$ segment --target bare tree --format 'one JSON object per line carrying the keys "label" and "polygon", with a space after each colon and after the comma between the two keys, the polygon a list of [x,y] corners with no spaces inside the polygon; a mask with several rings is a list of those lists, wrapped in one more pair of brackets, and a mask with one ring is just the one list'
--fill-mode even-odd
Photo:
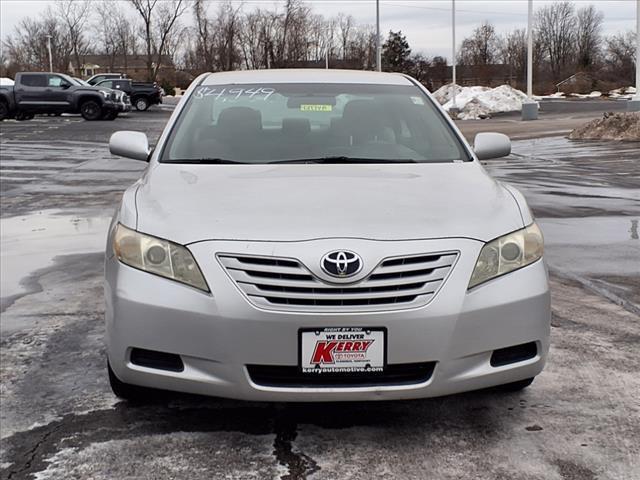
{"label": "bare tree", "polygon": [[349,44],[352,38],[351,37],[355,22],[353,16],[349,15],[345,15],[341,13],[338,15],[337,20],[338,31],[341,44],[342,59],[346,60],[349,54],[348,49]]}
{"label": "bare tree", "polygon": [[240,35],[240,30],[242,23],[240,13],[241,6],[235,7],[229,0],[219,6],[215,27],[217,33],[215,42],[214,42],[217,60],[217,69],[227,71],[235,70],[241,64]]}
{"label": "bare tree", "polygon": [[608,69],[612,74],[613,78],[617,78],[618,82],[632,83],[634,77],[636,57],[636,33],[632,31],[625,32],[609,37],[606,41],[606,62]]}
{"label": "bare tree", "polygon": [[96,46],[99,52],[109,57],[109,71],[115,71],[115,61],[119,51],[119,40],[117,30],[118,22],[118,18],[112,14],[112,7],[106,0],[95,4],[97,16],[95,20],[94,28],[98,35]]}
{"label": "bare tree", "polygon": [[53,55],[53,71],[67,72],[69,67],[73,49],[65,28],[58,16],[54,11],[48,8],[39,21],[28,18],[23,19],[15,29],[13,35],[8,36],[4,44],[7,56],[17,69],[24,70],[49,71],[49,57],[47,47],[47,37],[50,36]]}
{"label": "bare tree", "polygon": [[147,62],[147,76],[149,81],[155,81],[159,70],[162,64],[162,59],[166,49],[169,38],[177,26],[178,20],[185,12],[189,5],[188,0],[129,0],[141,18],[143,29],[143,33],[142,37],[146,48]]}
{"label": "bare tree", "polygon": [[590,5],[577,10],[577,28],[576,35],[577,57],[577,63],[579,67],[585,70],[592,69],[596,63],[600,54],[602,46],[602,38],[601,33],[604,16],[602,12],[597,11],[593,5]]}
{"label": "bare tree", "polygon": [[242,21],[242,26],[239,33],[239,42],[246,69],[257,69],[266,67],[266,61],[264,45],[263,28],[263,24],[267,19],[261,10],[258,9],[245,15]]}
{"label": "bare tree", "polygon": [[489,65],[496,62],[500,51],[500,39],[495,30],[495,28],[490,22],[483,22],[479,27],[474,30],[471,36],[463,40],[459,53],[459,62],[463,65]]}
{"label": "bare tree", "polygon": [[207,7],[204,0],[195,0],[193,7],[195,36],[195,56],[193,60],[196,65],[192,65],[199,70],[208,70],[213,68],[214,58],[213,36],[214,28],[208,16]]}
{"label": "bare tree", "polygon": [[57,0],[57,11],[64,24],[69,41],[71,44],[75,66],[75,71],[78,75],[82,67],[81,56],[85,55],[89,49],[89,43],[85,36],[85,30],[90,16],[89,2],[82,0]]}
{"label": "bare tree", "polygon": [[576,21],[573,2],[563,1],[542,7],[536,12],[535,23],[536,32],[546,56],[554,81],[561,80],[563,75],[567,74],[568,69],[575,61],[575,43]]}
{"label": "bare tree", "polygon": [[118,51],[120,55],[122,55],[125,71],[128,67],[128,60],[129,56],[135,56],[138,52],[138,43],[136,33],[136,28],[134,24],[124,16],[120,16],[117,21],[116,32],[118,40]]}

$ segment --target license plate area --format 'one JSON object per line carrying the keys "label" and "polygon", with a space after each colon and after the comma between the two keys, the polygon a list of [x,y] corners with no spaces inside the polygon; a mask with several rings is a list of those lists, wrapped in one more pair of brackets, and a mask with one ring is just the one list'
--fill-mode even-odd
{"label": "license plate area", "polygon": [[386,366],[386,340],[387,332],[385,327],[322,327],[322,328],[299,329],[299,368],[302,374],[328,376],[351,376],[383,374]]}

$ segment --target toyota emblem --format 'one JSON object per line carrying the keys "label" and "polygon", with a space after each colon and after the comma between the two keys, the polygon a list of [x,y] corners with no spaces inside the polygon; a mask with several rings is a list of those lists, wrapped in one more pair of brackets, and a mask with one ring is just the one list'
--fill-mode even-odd
{"label": "toyota emblem", "polygon": [[362,269],[362,260],[356,253],[345,250],[337,250],[328,253],[322,257],[321,268],[328,274],[335,277],[348,277],[356,274]]}

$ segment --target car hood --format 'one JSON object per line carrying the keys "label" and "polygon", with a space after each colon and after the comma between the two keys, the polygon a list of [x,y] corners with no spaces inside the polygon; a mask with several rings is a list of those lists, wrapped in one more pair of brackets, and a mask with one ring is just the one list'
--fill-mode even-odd
{"label": "car hood", "polygon": [[136,196],[137,227],[139,231],[184,244],[206,240],[292,241],[325,238],[360,238],[385,240],[425,239],[451,237],[463,237],[487,241],[524,226],[518,206],[508,190],[489,176],[477,162],[460,163],[348,165],[297,164],[293,165],[211,165],[157,164],[150,168],[142,180]]}

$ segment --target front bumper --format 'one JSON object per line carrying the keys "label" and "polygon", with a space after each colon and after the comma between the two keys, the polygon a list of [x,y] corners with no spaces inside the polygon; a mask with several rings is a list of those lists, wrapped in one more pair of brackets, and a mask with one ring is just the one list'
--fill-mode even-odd
{"label": "front bumper", "polygon": [[131,111],[132,107],[130,100],[128,95],[123,95],[117,103],[117,108],[118,112],[127,112]]}
{"label": "front bumper", "polygon": [[[109,251],[106,263],[106,312],[108,357],[116,376],[123,382],[150,387],[238,399],[274,401],[326,401],[406,399],[439,396],[488,387],[530,378],[540,373],[544,365],[549,345],[550,301],[546,268],[541,261],[467,291],[468,282],[482,243],[465,239],[414,241],[393,243],[346,239],[291,243],[203,242],[189,246],[214,293],[210,294],[120,264]],[[293,250],[311,248],[322,253],[338,247],[356,251],[393,250],[393,255],[456,250],[460,252],[459,259],[439,292],[426,306],[405,310],[352,313],[311,313],[265,310],[250,304],[214,257],[217,252],[238,252],[276,256]],[[377,386],[288,387],[259,385],[251,379],[246,365],[295,366],[298,362],[298,331],[302,328],[333,327],[383,327],[387,329],[387,361],[389,365],[435,362],[435,369],[429,379],[421,383]],[[181,355],[184,366],[180,373],[133,365],[129,356],[133,347]],[[497,367],[491,366],[490,359],[494,350],[530,342],[537,344],[537,355],[526,360]]]}

